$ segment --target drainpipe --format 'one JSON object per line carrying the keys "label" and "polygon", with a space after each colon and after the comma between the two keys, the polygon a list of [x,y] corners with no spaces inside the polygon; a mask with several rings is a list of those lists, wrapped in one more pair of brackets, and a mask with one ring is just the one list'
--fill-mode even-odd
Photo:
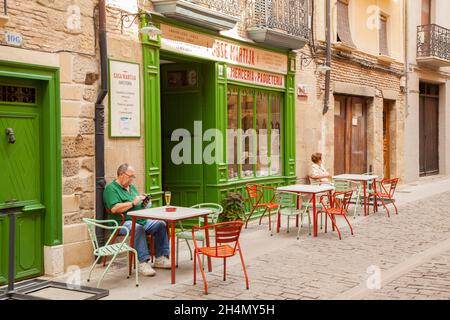
{"label": "drainpipe", "polygon": [[7,4],[7,0],[4,0],[4,15],[6,16],[8,13]]}
{"label": "drainpipe", "polygon": [[[326,0],[326,63],[325,61],[326,66],[331,67],[331,0]],[[326,71],[325,86],[325,92],[323,112],[324,116],[326,114],[329,108],[329,97],[331,81],[331,70]]]}
{"label": "drainpipe", "polygon": [[[104,106],[103,102],[108,92],[107,44],[106,31],[106,9],[105,0],[99,0],[99,42],[101,71],[101,88],[96,102],[95,115],[95,164],[96,186],[96,198],[95,205],[96,219],[101,220],[105,220],[103,200],[103,192],[106,184],[105,177],[104,140]],[[97,237],[100,245],[103,245],[105,240],[104,233],[101,229],[96,229]]]}

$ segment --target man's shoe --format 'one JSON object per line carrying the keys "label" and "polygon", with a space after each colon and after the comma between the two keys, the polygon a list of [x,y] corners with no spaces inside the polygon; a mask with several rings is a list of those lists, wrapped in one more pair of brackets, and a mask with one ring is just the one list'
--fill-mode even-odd
{"label": "man's shoe", "polygon": [[155,271],[152,267],[150,261],[146,262],[144,262],[139,264],[139,271],[142,275],[152,277],[153,275],[154,277],[156,273]]}
{"label": "man's shoe", "polygon": [[171,268],[171,264],[170,260],[166,257],[165,256],[161,256],[161,257],[156,258],[153,267],[156,268],[169,269]]}

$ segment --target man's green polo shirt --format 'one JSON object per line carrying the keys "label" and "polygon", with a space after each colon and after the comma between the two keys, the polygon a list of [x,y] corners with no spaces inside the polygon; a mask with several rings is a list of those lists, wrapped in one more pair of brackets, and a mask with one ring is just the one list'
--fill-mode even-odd
{"label": "man's green polo shirt", "polygon": [[[122,203],[128,202],[132,202],[139,194],[136,189],[134,185],[129,185],[129,191],[121,186],[118,182],[115,180],[106,186],[103,195],[104,203],[106,208],[110,210],[117,204]],[[138,210],[142,209],[141,204],[143,202],[140,202],[132,208],[126,212],[124,212],[125,216],[125,221],[133,220],[126,213],[130,211]],[[117,214],[109,214],[109,217],[115,220],[120,224],[122,220],[121,215]],[[138,219],[135,221],[139,224],[143,225],[148,221],[145,219]]]}

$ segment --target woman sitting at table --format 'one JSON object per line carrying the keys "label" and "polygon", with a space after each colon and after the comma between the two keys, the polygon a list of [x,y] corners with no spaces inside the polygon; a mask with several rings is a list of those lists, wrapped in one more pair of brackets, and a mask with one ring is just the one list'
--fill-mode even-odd
{"label": "woman sitting at table", "polygon": [[320,153],[314,153],[311,157],[313,164],[312,163],[310,178],[313,180],[321,183],[330,184],[332,183],[332,177],[327,171],[323,165],[322,160],[322,154]]}

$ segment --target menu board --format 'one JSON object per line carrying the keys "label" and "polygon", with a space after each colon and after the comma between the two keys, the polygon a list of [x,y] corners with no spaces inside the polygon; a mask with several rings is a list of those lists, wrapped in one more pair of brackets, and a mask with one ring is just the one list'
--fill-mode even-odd
{"label": "menu board", "polygon": [[109,65],[110,93],[109,91],[110,110],[110,137],[140,137],[140,68],[139,64],[110,60]]}

